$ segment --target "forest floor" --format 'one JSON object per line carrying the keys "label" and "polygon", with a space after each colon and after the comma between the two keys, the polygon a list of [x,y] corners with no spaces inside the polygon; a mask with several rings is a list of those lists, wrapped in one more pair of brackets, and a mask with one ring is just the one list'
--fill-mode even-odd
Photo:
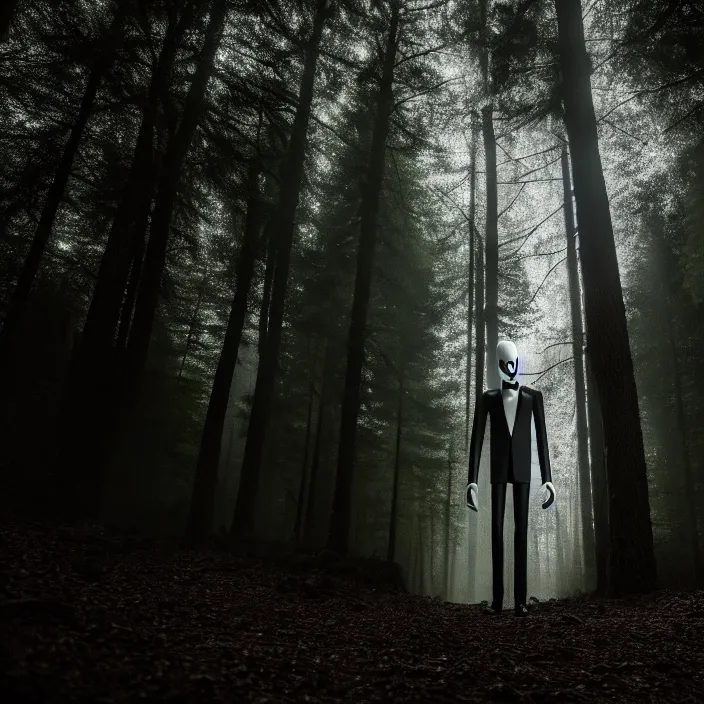
{"label": "forest floor", "polygon": [[704,702],[704,592],[663,592],[622,600],[572,599],[538,604],[527,619],[484,616],[479,606],[454,604],[404,593],[390,573],[374,575],[373,563],[339,561],[331,553],[315,558],[292,554],[264,557],[221,549],[197,552],[164,542],[89,526],[53,525],[5,520],[0,523],[0,691],[6,692],[4,702],[232,702],[561,702]]}

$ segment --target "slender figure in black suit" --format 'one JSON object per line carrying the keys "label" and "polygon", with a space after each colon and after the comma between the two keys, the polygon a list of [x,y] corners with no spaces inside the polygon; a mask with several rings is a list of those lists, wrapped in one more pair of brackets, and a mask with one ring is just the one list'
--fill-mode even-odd
{"label": "slender figure in black suit", "polygon": [[501,614],[503,609],[504,586],[503,581],[503,531],[507,482],[513,484],[515,535],[514,579],[515,615],[527,616],[527,532],[531,463],[531,421],[535,422],[537,449],[543,486],[550,494],[542,506],[545,510],[554,502],[555,490],[552,483],[542,395],[540,391],[521,386],[516,379],[518,372],[518,352],[513,342],[501,341],[497,347],[497,356],[502,388],[485,391],[477,401],[474,416],[469,457],[469,475],[466,496],[468,508],[478,511],[477,488],[478,473],[487,417],[491,419],[490,465],[491,471],[493,602],[486,610],[489,614]]}

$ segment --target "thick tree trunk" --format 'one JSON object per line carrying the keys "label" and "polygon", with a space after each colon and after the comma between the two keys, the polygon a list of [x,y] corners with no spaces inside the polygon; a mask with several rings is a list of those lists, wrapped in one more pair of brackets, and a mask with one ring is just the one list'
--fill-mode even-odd
{"label": "thick tree trunk", "polygon": [[227,7],[227,0],[213,0],[205,40],[186,100],[180,124],[167,149],[161,170],[144,263],[127,350],[124,379],[127,393],[132,394],[146,365],[153,325],[158,305],[162,277],[165,266],[172,214],[174,209],[183,166],[199,121],[205,109],[205,96],[208,83],[213,70],[215,55],[220,43]]}
{"label": "thick tree trunk", "polygon": [[436,512],[432,512],[429,518],[430,524],[429,553],[430,553],[429,557],[430,569],[429,567],[430,585],[429,592],[431,596],[435,597],[438,593],[436,589],[436,576],[437,572],[436,568],[437,552],[436,527],[437,523],[436,518]]}
{"label": "thick tree trunk", "polygon": [[282,332],[296,212],[301,190],[307,140],[307,133],[321,39],[325,22],[330,13],[327,0],[318,0],[312,34],[307,46],[298,103],[287,154],[282,169],[278,208],[275,214],[275,230],[277,254],[273,282],[271,306],[266,340],[259,362],[237,498],[232,525],[232,534],[246,534],[252,531],[258,489],[262,455],[274,394]]}
{"label": "thick tree trunk", "polygon": [[266,238],[266,243],[267,247],[261,307],[260,306],[259,327],[258,352],[261,359],[264,354],[265,347],[269,323],[271,299],[271,291],[275,266],[276,254],[276,239],[273,227],[267,227]]}
{"label": "thick tree trunk", "polygon": [[[481,242],[476,233],[475,221],[476,213],[476,168],[477,132],[474,112],[471,117],[470,174],[469,237],[468,305],[467,318],[467,359],[466,382],[465,435],[464,451],[468,458],[470,435],[471,379],[471,359],[473,340],[473,324],[476,328],[475,381],[475,398],[482,392],[484,356],[483,313],[483,282],[481,298],[479,294],[479,286],[484,276],[477,270],[484,265],[481,256]],[[468,535],[468,578],[473,584],[476,565],[478,538],[477,530],[471,530],[471,514],[468,519],[470,528]],[[480,257],[476,257],[476,249],[479,248]],[[482,371],[480,375],[478,370],[480,365],[480,359]]]}
{"label": "thick tree trunk", "polygon": [[485,154],[486,186],[486,229],[485,233],[486,287],[485,317],[486,323],[486,338],[487,382],[488,388],[498,388],[500,384],[496,354],[496,348],[498,344],[498,212],[497,189],[496,144],[492,115],[493,105],[487,105],[482,111],[483,134]]}
{"label": "thick tree trunk", "polygon": [[577,437],[577,451],[582,520],[582,543],[587,584],[595,583],[595,552],[591,486],[589,472],[589,455],[587,435],[586,394],[584,378],[582,308],[577,257],[575,246],[575,229],[572,191],[567,146],[564,144],[561,157],[564,203],[565,230],[567,243],[567,267],[571,314],[572,342],[574,365]]}
{"label": "thick tree trunk", "polygon": [[609,536],[608,591],[611,596],[655,590],[657,581],[645,459],[636,388],[608,198],[599,154],[597,130],[590,83],[590,64],[585,45],[580,0],[556,0],[559,51],[562,70],[566,125],[570,143],[579,228],[588,345],[604,421],[605,446],[608,452],[607,469],[609,501]]}
{"label": "thick tree trunk", "polygon": [[33,286],[40,268],[42,258],[52,233],[54,224],[87,123],[93,110],[93,106],[103,77],[115,55],[115,46],[119,40],[127,10],[127,3],[122,3],[119,7],[106,36],[106,46],[96,58],[90,71],[79,109],[59,161],[41,213],[40,219],[13,293],[0,335],[0,363],[5,364],[21,329],[25,310]]}
{"label": "thick tree trunk", "polygon": [[556,581],[556,586],[568,589],[568,573],[566,568],[565,549],[567,536],[565,533],[565,527],[562,520],[562,511],[560,503],[558,501],[555,506],[555,528],[556,538],[555,542],[556,552],[556,561],[558,578]]}
{"label": "thick tree trunk", "polygon": [[[475,359],[475,399],[480,398],[484,391],[485,353],[485,326],[484,303],[484,263],[482,239],[475,230],[477,253],[476,261],[475,294],[475,344],[476,348]],[[476,587],[476,571],[479,537],[476,531],[470,531],[468,538],[468,568],[472,598]],[[479,525],[469,516],[470,525]]]}
{"label": "thick tree trunk", "polygon": [[465,438],[464,449],[467,454],[469,449],[470,433],[471,387],[471,372],[473,337],[475,283],[474,285],[475,265],[475,235],[474,226],[476,202],[476,132],[474,128],[474,116],[472,116],[470,167],[469,237],[469,255],[467,297],[467,349],[466,372],[465,407]]}
{"label": "thick tree trunk", "polygon": [[692,465],[687,439],[687,426],[681,379],[680,350],[676,337],[673,320],[676,314],[671,307],[667,317],[668,339],[673,365],[673,378],[674,382],[677,425],[679,431],[685,482],[685,503],[687,516],[686,523],[693,563],[693,578],[694,588],[701,588],[702,576],[699,571],[700,563],[700,551],[697,518],[696,484],[694,480]]}
{"label": "thick tree trunk", "polygon": [[492,88],[490,72],[490,33],[489,20],[491,8],[491,0],[481,0],[479,6],[481,31],[479,58],[483,92],[486,103],[481,112],[483,141],[485,156],[486,221],[484,241],[485,259],[485,304],[484,319],[486,327],[486,371],[488,388],[492,389],[500,387],[496,349],[498,342],[498,207],[496,143],[493,121],[493,113]]}
{"label": "thick tree trunk", "polygon": [[451,534],[451,518],[452,496],[452,449],[448,447],[448,465],[447,490],[445,504],[444,549],[444,571],[443,578],[444,582],[443,587],[444,599],[450,600],[450,556]]}
{"label": "thick tree trunk", "polygon": [[[155,180],[154,133],[161,97],[167,93],[172,68],[181,38],[191,22],[194,2],[190,1],[184,10],[181,20],[169,22],[161,52],[152,75],[142,114],[141,122],[129,172],[101,260],[98,276],[82,335],[82,355],[84,364],[88,363],[87,356],[91,354],[100,356],[113,346],[130,270],[130,264],[135,261],[135,253],[139,251],[139,243],[146,240],[144,230],[138,229],[147,227]],[[102,362],[97,360],[95,373],[103,374]]]}
{"label": "thick tree trunk", "polygon": [[603,419],[588,350],[585,350],[586,372],[587,407],[592,495],[593,500],[596,572],[596,592],[600,595],[605,595],[607,591],[608,537],[608,499],[604,445]]}
{"label": "thick tree trunk", "polygon": [[143,226],[139,223],[136,227],[128,281],[124,299],[121,309],[117,336],[115,344],[119,362],[115,365],[119,369],[126,350],[133,317],[142,269],[146,243],[145,238],[149,213],[146,212]]}
{"label": "thick tree trunk", "polygon": [[329,380],[331,373],[332,356],[330,352],[330,341],[326,339],[321,386],[316,422],[315,439],[309,482],[308,498],[306,507],[303,534],[306,541],[311,542],[313,538],[314,522],[318,504],[318,478],[323,437],[323,425],[328,397]]}
{"label": "thick tree trunk", "polygon": [[397,536],[398,504],[399,479],[400,467],[400,454],[402,435],[403,411],[404,379],[404,371],[402,367],[400,375],[398,394],[396,435],[392,489],[387,556],[387,560],[391,562],[395,559]]}
{"label": "thick tree trunk", "polygon": [[[168,80],[180,38],[191,21],[193,2],[189,2],[179,22],[169,22],[161,53],[151,79],[130,169],[102,257],[97,280],[79,344],[73,357],[65,396],[60,448],[57,462],[58,474],[63,475],[70,466],[72,478],[65,477],[68,487],[72,484],[86,488],[86,502],[94,513],[98,510],[104,466],[119,414],[121,388],[118,384],[120,365],[125,357],[124,336],[129,330],[144,247],[144,230],[148,222],[155,175],[153,134],[161,97],[168,87]],[[128,284],[131,262],[133,277]]]}
{"label": "thick tree trunk", "polygon": [[423,532],[420,520],[417,520],[417,534],[418,540],[417,544],[418,558],[418,585],[420,594],[426,594],[426,567],[425,552],[423,548]]}
{"label": "thick tree trunk", "polygon": [[679,436],[678,441],[681,454],[680,460],[684,474],[684,503],[686,514],[686,528],[689,540],[692,559],[694,588],[700,588],[702,581],[700,570],[700,549],[697,520],[697,489],[693,471],[693,465],[688,443],[687,418],[683,393],[681,371],[683,365],[681,360],[682,348],[675,326],[678,315],[677,307],[673,299],[676,294],[675,286],[677,267],[676,255],[659,231],[653,231],[653,244],[656,252],[655,263],[659,273],[659,282],[667,330],[669,351],[672,367],[676,421]]}
{"label": "thick tree trunk", "polygon": [[[476,232],[476,245],[477,249],[475,287],[475,344],[476,348],[475,361],[475,398],[480,398],[484,390],[485,352],[484,280],[484,263],[482,239]],[[479,538],[477,532],[470,529],[468,540],[468,567],[471,592],[470,595],[473,599],[476,586],[476,570]],[[472,522],[477,525],[476,521],[472,521],[470,514],[470,527]]]}
{"label": "thick tree trunk", "polygon": [[370,295],[377,230],[377,218],[381,195],[386,151],[386,143],[393,104],[393,87],[395,59],[398,43],[400,9],[398,3],[393,3],[388,37],[383,60],[383,69],[378,94],[376,115],[372,137],[370,160],[362,195],[360,235],[353,302],[348,340],[347,365],[343,398],[336,482],[332,509],[329,542],[332,547],[343,554],[348,551],[355,441],[357,420],[360,403],[360,383],[363,364],[366,323]]}
{"label": "thick tree trunk", "polygon": [[304,513],[305,499],[306,480],[308,472],[308,462],[310,454],[310,449],[313,419],[313,411],[315,395],[315,365],[311,362],[311,373],[307,412],[306,434],[305,435],[304,448],[296,509],[296,513],[293,532],[293,536],[294,540],[299,540],[301,536]]}
{"label": "thick tree trunk", "polygon": [[408,538],[409,548],[409,591],[415,592],[419,592],[419,580],[418,576],[419,572],[419,557],[418,540],[413,538],[412,531]]}
{"label": "thick tree trunk", "polygon": [[479,398],[482,394],[484,390],[485,348],[485,325],[484,302],[484,262],[482,238],[477,235],[476,295],[475,300],[475,344],[476,348],[475,361],[475,398]]}
{"label": "thick tree trunk", "polygon": [[188,539],[200,542],[211,534],[213,521],[215,497],[223,431],[230,393],[247,312],[247,307],[258,247],[262,215],[258,181],[261,167],[258,157],[253,157],[250,162],[246,183],[247,206],[243,239],[237,262],[235,292],[229,316],[223,344],[215,374],[201,439],[187,528]]}

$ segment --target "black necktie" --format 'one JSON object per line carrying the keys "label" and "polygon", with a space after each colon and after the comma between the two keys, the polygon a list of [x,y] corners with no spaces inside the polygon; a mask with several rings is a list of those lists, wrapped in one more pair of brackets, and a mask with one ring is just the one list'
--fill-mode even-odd
{"label": "black necktie", "polygon": [[504,380],[503,382],[502,380],[502,391],[506,389],[511,389],[515,391],[519,388],[519,383],[520,382],[516,381],[512,383]]}

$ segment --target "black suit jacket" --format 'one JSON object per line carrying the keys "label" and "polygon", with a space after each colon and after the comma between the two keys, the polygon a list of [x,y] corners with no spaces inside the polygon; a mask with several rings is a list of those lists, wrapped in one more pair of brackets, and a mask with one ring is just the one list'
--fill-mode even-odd
{"label": "black suit jacket", "polygon": [[535,419],[537,447],[542,480],[543,483],[551,481],[551,473],[542,395],[540,391],[521,386],[519,390],[514,428],[511,436],[505,414],[501,390],[486,390],[477,401],[473,423],[469,457],[469,483],[477,483],[480,458],[486,425],[487,416],[491,417],[491,441],[490,452],[491,484],[506,483],[509,478],[509,458],[511,450],[513,457],[513,478],[515,483],[528,483],[531,478],[531,417]]}

